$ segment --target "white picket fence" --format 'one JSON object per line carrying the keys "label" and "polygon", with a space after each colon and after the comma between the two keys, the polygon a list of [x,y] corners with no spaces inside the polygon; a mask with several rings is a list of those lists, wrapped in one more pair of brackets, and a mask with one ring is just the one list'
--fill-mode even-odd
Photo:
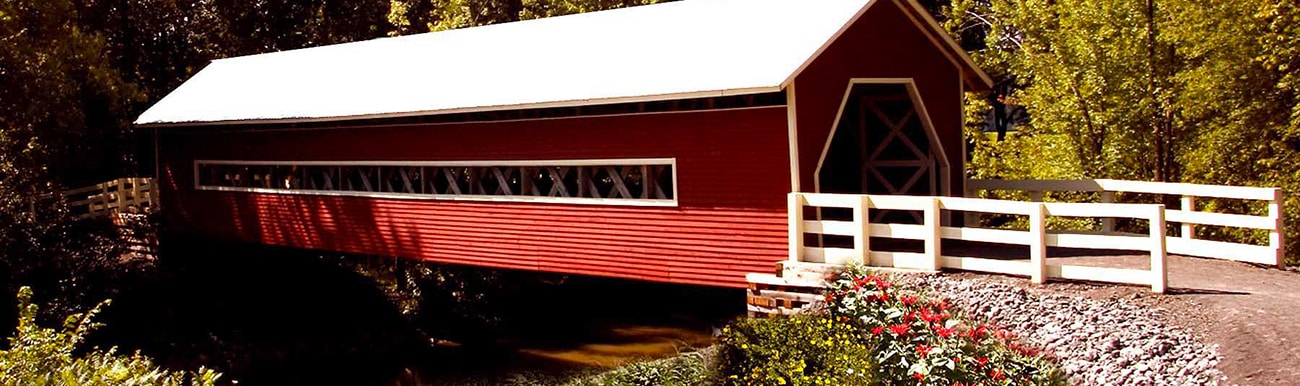
{"label": "white picket fence", "polygon": [[[966,197],[973,197],[977,191],[1027,191],[1033,201],[1042,201],[1043,192],[1098,192],[1103,203],[1113,201],[1116,193],[1122,192],[1174,196],[1179,197],[1179,208],[1165,208],[1166,221],[1180,225],[1180,236],[1167,238],[1168,251],[1175,254],[1240,261],[1282,267],[1285,260],[1285,238],[1282,210],[1283,194],[1279,188],[1246,187],[1097,179],[1099,180],[968,180],[966,184]],[[1266,230],[1268,234],[1268,245],[1260,245],[1195,239],[1197,225],[1205,225]],[[1210,212],[1197,210],[1197,198],[1220,198],[1263,202],[1267,207],[1267,213],[1262,216]],[[1114,231],[1113,220],[1103,219],[1102,232]]]}
{"label": "white picket fence", "polygon": [[[1264,225],[1260,217],[1167,209],[1161,204],[1082,203],[1033,202],[953,197],[791,193],[789,197],[789,257],[790,261],[835,264],[859,261],[869,266],[937,271],[944,268],[1024,276],[1039,284],[1051,279],[1100,281],[1150,286],[1153,292],[1163,293],[1167,287],[1166,257],[1171,251],[1175,253],[1279,265],[1282,257],[1280,235],[1268,247],[1166,236],[1165,228],[1169,216],[1183,223],[1251,227]],[[1099,267],[1048,262],[1048,247],[1142,251],[1150,256],[1149,269]],[[1275,189],[1190,186],[1186,184],[1134,185],[1110,182],[1104,189],[1156,193],[1209,197],[1256,199],[1266,190],[1272,205],[1280,205],[1280,193]],[[1029,246],[1029,259],[1000,259],[944,255],[941,246],[944,239]],[[1027,216],[1029,224],[1027,230],[945,225],[946,211]],[[1112,225],[1101,231],[1048,232],[1045,221],[1050,217],[1093,218]],[[923,252],[880,251],[871,249],[871,238],[922,240]],[[1056,184],[1030,185],[1012,181],[1001,181],[1009,184],[975,182],[974,189],[1010,189],[1029,187],[1038,190],[1081,190],[1092,186]],[[921,212],[920,224],[872,221],[872,213],[881,210]],[[850,209],[853,221],[805,218],[805,207]],[[852,248],[806,245],[806,236],[831,235],[853,237]],[[1146,234],[1116,232],[1113,228],[1113,218],[1145,219],[1150,225]],[[1274,234],[1281,235],[1282,224],[1276,208],[1267,219]],[[1222,248],[1212,251],[1192,250]]]}

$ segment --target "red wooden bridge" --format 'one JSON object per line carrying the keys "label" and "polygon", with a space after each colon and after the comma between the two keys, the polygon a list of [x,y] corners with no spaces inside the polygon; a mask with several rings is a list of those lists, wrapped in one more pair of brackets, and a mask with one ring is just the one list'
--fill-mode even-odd
{"label": "red wooden bridge", "polygon": [[[1043,263],[1045,247],[1091,245],[1134,248],[1152,253],[1155,272],[1163,252],[1202,251],[1208,242],[1192,239],[1045,232],[1053,217],[1100,216],[1199,224],[1273,229],[1269,246],[1231,247],[1233,257],[1272,264],[1281,251],[1280,226],[1271,205],[1264,220],[1128,204],[1015,203],[960,197],[970,189],[1002,188],[963,179],[962,101],[965,91],[987,91],[991,81],[914,0],[691,0],[679,2],[218,60],[141,115],[136,124],[153,133],[158,155],[157,196],[169,229],[214,239],[482,266],[715,286],[744,287],[747,273],[768,271],[778,261],[841,263],[852,260],[883,266],[993,270],[1034,277],[1111,278],[1160,288],[1157,273],[1099,271]],[[1027,245],[1026,262],[969,259],[940,251],[947,239]],[[1278,202],[1276,191],[1178,186],[1158,193]],[[1105,201],[1116,191],[1143,192],[1160,189],[1109,181],[1047,183],[1029,190],[1087,190]],[[963,213],[981,211],[1022,218],[1027,230],[984,228]],[[919,252],[886,249],[875,237],[922,242]]]}

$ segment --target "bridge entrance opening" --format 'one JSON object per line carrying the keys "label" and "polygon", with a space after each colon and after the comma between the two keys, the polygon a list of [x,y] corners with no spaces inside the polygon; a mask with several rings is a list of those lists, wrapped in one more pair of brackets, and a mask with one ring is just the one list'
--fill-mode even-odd
{"label": "bridge entrance opening", "polygon": [[[910,83],[869,83],[863,82],[850,85],[842,103],[835,126],[826,145],[817,174],[817,192],[824,193],[934,196],[945,194],[947,181],[946,164],[939,143],[917,94]],[[900,221],[910,218],[920,224],[920,213],[878,211],[871,214],[873,221],[889,220]]]}

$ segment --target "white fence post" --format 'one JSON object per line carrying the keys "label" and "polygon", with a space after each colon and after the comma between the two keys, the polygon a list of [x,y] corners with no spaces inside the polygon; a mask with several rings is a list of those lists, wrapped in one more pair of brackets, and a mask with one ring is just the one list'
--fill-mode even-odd
{"label": "white fence post", "polygon": [[[1195,212],[1196,202],[1195,196],[1183,195],[1180,200],[1180,210],[1187,212]],[[1181,237],[1188,240],[1195,239],[1195,225],[1188,222],[1183,222],[1181,225]]]}
{"label": "white fence post", "polygon": [[789,227],[788,225],[789,239],[789,261],[795,262],[799,262],[803,260],[804,233],[803,230],[803,208],[805,201],[801,193],[793,192],[788,195]]}
{"label": "white fence post", "polygon": [[[1110,217],[1106,217],[1102,218],[1101,225],[1103,232],[1114,232],[1115,219]],[[1114,201],[1115,193],[1112,191],[1101,191],[1101,203],[1113,203]]]}
{"label": "white fence post", "polygon": [[854,239],[854,250],[856,255],[860,256],[862,264],[871,266],[870,251],[870,225],[869,216],[870,198],[866,195],[862,195],[858,204],[853,210],[853,219],[855,227],[859,232]]}
{"label": "white fence post", "polygon": [[1036,284],[1041,284],[1046,282],[1047,274],[1048,273],[1046,260],[1047,248],[1047,233],[1045,227],[1046,208],[1041,202],[1034,205],[1035,209],[1030,213],[1029,220],[1029,231],[1031,235],[1030,251],[1031,281]]}
{"label": "white fence post", "polygon": [[1164,293],[1167,287],[1168,274],[1166,268],[1166,236],[1165,209],[1164,205],[1156,205],[1154,211],[1151,215],[1149,229],[1151,245],[1150,255],[1152,280],[1151,284],[1152,292],[1159,293]]}
{"label": "white fence post", "polygon": [[941,210],[939,198],[935,197],[931,197],[928,204],[924,210],[924,224],[926,231],[924,243],[925,253],[929,261],[929,268],[934,271],[939,271],[942,267],[942,262],[940,246],[941,234]]}
{"label": "white fence post", "polygon": [[116,194],[116,205],[115,212],[119,212],[123,211],[126,207],[128,202],[127,201],[126,192],[125,188],[124,183],[127,179],[118,179],[111,182],[115,186]]}
{"label": "white fence post", "polygon": [[1286,252],[1285,241],[1285,234],[1284,219],[1282,215],[1283,193],[1281,189],[1273,189],[1273,199],[1268,203],[1268,216],[1274,221],[1275,225],[1269,232],[1269,246],[1274,249],[1276,257],[1276,266],[1282,269],[1285,265],[1285,256]]}

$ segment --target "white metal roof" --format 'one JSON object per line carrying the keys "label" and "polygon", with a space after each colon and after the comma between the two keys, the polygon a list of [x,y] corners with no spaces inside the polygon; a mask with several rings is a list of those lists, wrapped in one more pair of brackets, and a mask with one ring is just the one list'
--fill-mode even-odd
{"label": "white metal roof", "polygon": [[144,125],[285,120],[325,120],[401,116],[744,94],[777,91],[872,0],[691,0],[566,16],[216,60],[141,115],[135,123]]}

